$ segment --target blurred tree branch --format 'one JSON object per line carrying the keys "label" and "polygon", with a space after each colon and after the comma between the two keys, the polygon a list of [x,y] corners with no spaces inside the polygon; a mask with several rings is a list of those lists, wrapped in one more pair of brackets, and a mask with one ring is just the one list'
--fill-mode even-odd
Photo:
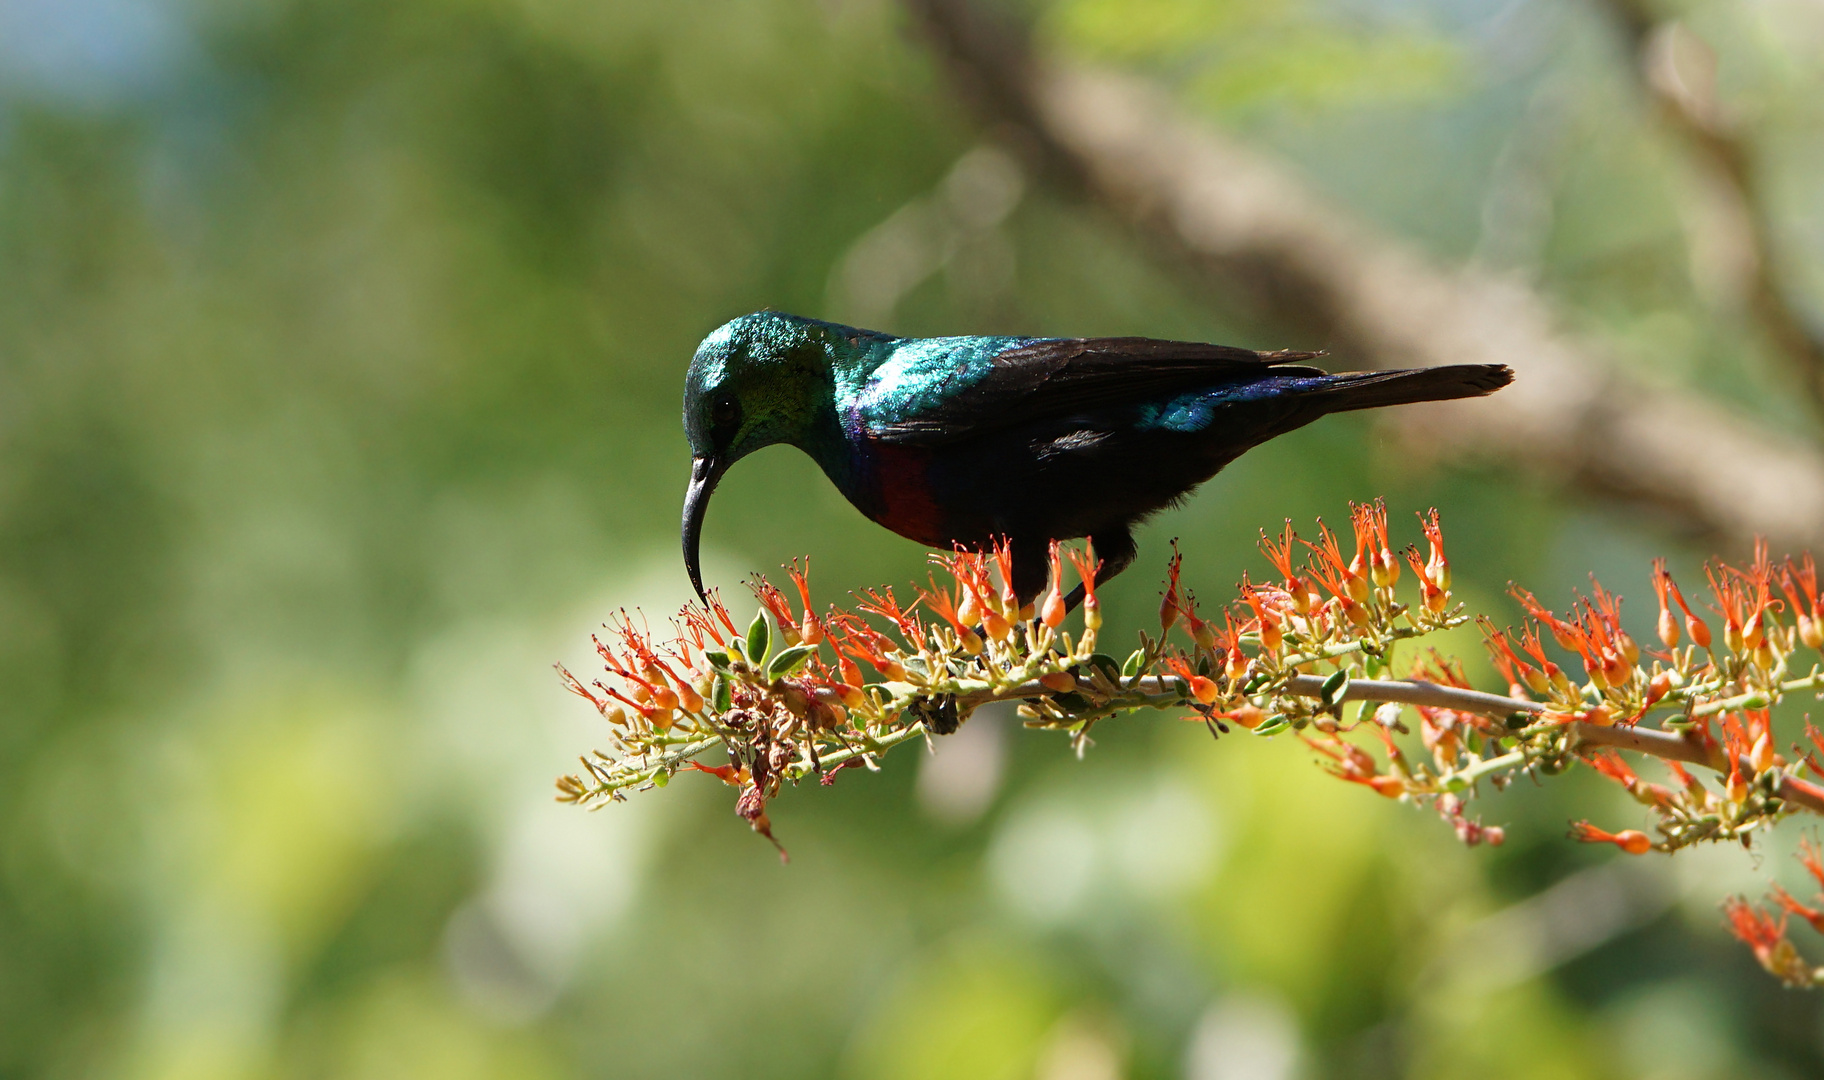
{"label": "blurred tree branch", "polygon": [[1715,54],[1677,19],[1662,19],[1645,0],[1600,0],[1626,34],[1643,87],[1663,121],[1690,147],[1713,197],[1721,202],[1741,255],[1737,290],[1771,343],[1783,354],[1810,394],[1816,409],[1824,412],[1824,337],[1792,303],[1782,282],[1775,227],[1758,182],[1755,157],[1737,123],[1715,96]]}
{"label": "blurred tree branch", "polygon": [[1213,293],[1271,326],[1299,328],[1300,345],[1324,344],[1356,363],[1382,367],[1471,362],[1508,364],[1519,374],[1513,387],[1483,400],[1403,409],[1402,431],[1429,452],[1510,462],[1604,498],[1619,497],[1660,510],[1706,540],[1740,543],[1757,534],[1788,550],[1824,544],[1824,455],[1804,441],[1768,432],[1760,423],[1679,389],[1642,384],[1615,369],[1599,345],[1563,331],[1547,301],[1523,282],[1476,268],[1444,269],[1410,246],[1376,232],[1312,193],[1291,168],[1183,115],[1160,90],[1138,79],[1036,56],[1023,30],[969,0],[906,0],[971,106],[1048,176],[1130,220],[1152,239],[1158,254],[1210,280]]}

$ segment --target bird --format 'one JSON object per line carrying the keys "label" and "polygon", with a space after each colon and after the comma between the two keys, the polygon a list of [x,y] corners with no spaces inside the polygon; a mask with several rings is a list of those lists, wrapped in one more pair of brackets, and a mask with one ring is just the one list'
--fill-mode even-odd
{"label": "bird", "polygon": [[691,585],[707,601],[700,570],[700,537],[711,494],[733,463],[763,447],[783,443],[803,449],[861,514],[901,536],[938,549],[983,549],[999,541],[1011,547],[1014,591],[1023,605],[1045,588],[1051,542],[1087,537],[1100,560],[1097,586],[1119,574],[1135,558],[1134,526],[1174,505],[1248,449],[1336,412],[1487,395],[1512,382],[1512,371],[1503,365],[1471,364],[1332,374],[1305,363],[1325,354],[1130,337],[1082,338],[1003,336],[904,337],[768,310],[733,318],[703,339],[687,370],[682,417],[693,460],[682,516],[683,553]]}

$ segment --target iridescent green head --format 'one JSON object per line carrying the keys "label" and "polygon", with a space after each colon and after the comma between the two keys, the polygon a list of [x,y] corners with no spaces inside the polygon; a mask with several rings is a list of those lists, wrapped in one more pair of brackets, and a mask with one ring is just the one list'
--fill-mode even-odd
{"label": "iridescent green head", "polygon": [[734,319],[710,334],[697,349],[687,375],[682,418],[693,456],[692,475],[684,506],[682,536],[687,571],[700,597],[704,595],[699,566],[699,538],[710,495],[721,476],[736,460],[766,446],[784,442],[815,451],[811,443],[836,425],[833,403],[834,365],[838,357],[854,349],[852,329],[776,312],[761,312]]}

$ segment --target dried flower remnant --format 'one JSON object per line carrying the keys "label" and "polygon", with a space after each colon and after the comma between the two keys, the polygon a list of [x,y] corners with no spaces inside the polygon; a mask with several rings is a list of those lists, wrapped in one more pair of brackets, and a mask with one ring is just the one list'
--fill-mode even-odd
{"label": "dried flower remnant", "polygon": [[[928,583],[907,603],[889,589],[870,589],[847,605],[813,610],[808,564],[787,567],[787,589],[758,578],[751,584],[760,609],[744,631],[718,596],[683,609],[667,637],[622,612],[597,642],[604,675],[588,682],[559,667],[565,686],[591,702],[607,721],[608,749],[583,758],[583,773],[559,780],[559,798],[593,807],[667,782],[682,769],[709,774],[735,790],[737,813],[767,837],[774,833],[768,806],[784,787],[859,766],[874,770],[893,746],[950,732],[987,701],[1016,701],[1028,727],[1064,733],[1082,754],[1092,726],[1145,708],[1176,709],[1217,735],[1296,733],[1328,773],[1392,799],[1436,811],[1466,844],[1500,843],[1503,830],[1468,816],[1473,799],[1523,778],[1541,781],[1585,765],[1622,787],[1652,819],[1645,829],[1575,824],[1574,837],[1640,855],[1708,842],[1750,843],[1795,810],[1824,811],[1824,788],[1798,775],[1799,766],[1824,779],[1824,734],[1807,727],[1811,745],[1783,755],[1771,708],[1786,698],[1824,692],[1818,649],[1824,640],[1815,566],[1808,556],[1776,564],[1762,545],[1745,568],[1713,561],[1704,573],[1723,631],[1716,638],[1661,560],[1653,565],[1658,651],[1643,651],[1621,623],[1621,598],[1595,580],[1560,613],[1523,588],[1511,589],[1524,617],[1515,628],[1475,615],[1503,686],[1497,694],[1472,689],[1461,662],[1432,650],[1397,656],[1410,643],[1472,620],[1451,592],[1452,570],[1438,513],[1419,514],[1419,544],[1396,548],[1382,502],[1350,506],[1353,550],[1320,520],[1315,541],[1300,538],[1291,525],[1259,542],[1272,574],[1258,580],[1244,574],[1230,603],[1205,611],[1182,581],[1183,559],[1174,547],[1160,601],[1157,637],[1145,633],[1125,659],[1100,651],[1103,609],[1093,587],[1098,562],[1089,548],[1052,544],[1042,594],[1023,608],[1012,590],[1009,548],[936,554]],[[1730,908],[1731,925],[1775,974],[1798,986],[1801,960],[1780,923],[1744,902]],[[1824,906],[1779,891],[1772,902],[1810,925]],[[1666,783],[1646,781],[1623,754],[1656,756],[1671,773]],[[1065,599],[1075,585],[1084,597],[1073,624]],[[1824,863],[1810,846],[1807,854],[1824,888]]]}

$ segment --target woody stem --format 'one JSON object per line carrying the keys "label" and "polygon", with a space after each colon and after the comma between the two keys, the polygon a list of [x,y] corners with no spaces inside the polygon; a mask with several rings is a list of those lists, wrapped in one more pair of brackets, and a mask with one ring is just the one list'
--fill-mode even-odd
{"label": "woody stem", "polygon": [[[1339,699],[1397,703],[1443,708],[1504,718],[1516,712],[1541,713],[1547,709],[1547,704],[1416,680],[1381,680],[1352,679]],[[1566,725],[1576,745],[1607,746],[1724,771],[1729,766],[1726,756],[1713,755],[1702,740],[1691,735],[1637,727],[1605,726],[1574,720]],[[1122,680],[1122,688],[1159,706],[1182,697],[1177,678],[1155,676]],[[1782,773],[1776,790],[1781,799],[1824,815],[1824,788]],[[1311,675],[1295,675],[1279,691],[1300,696],[1322,698],[1325,679]],[[1035,682],[978,697],[976,702],[1043,696],[1052,692]],[[1743,774],[1755,772],[1745,758],[1736,763]]]}

